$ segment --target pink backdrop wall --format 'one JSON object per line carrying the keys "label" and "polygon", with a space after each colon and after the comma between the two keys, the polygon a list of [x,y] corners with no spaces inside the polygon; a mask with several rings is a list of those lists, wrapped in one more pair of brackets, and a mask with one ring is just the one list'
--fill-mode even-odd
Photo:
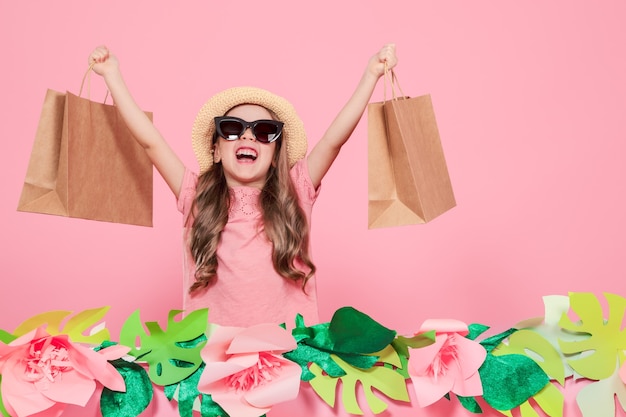
{"label": "pink backdrop wall", "polygon": [[[412,333],[426,318],[452,318],[487,324],[500,332],[520,320],[543,314],[542,296],[573,291],[611,292],[626,296],[625,141],[626,75],[626,4],[620,1],[491,2],[361,1],[259,1],[201,2],[107,1],[7,2],[0,2],[1,65],[0,182],[1,255],[0,328],[10,330],[33,314],[55,309],[75,310],[112,305],[106,322],[116,335],[124,319],[139,307],[145,320],[165,320],[168,310],[182,307],[180,217],[169,189],[155,174],[153,229],[17,212],[16,208],[46,88],[77,93],[90,49],[104,42],[118,55],[127,81],[141,107],[154,112],[155,123],[186,163],[196,167],[189,136],[196,112],[211,94],[234,85],[256,85],[290,98],[304,121],[312,146],[355,87],[369,57],[387,42],[396,42],[400,62],[396,71],[406,95],[431,93],[458,206],[428,225],[367,231],[367,121],[365,116],[324,181],[313,219],[313,238],[322,319],[327,321],[338,307],[352,305],[402,333]],[[466,411],[439,405],[430,410],[395,410],[395,415],[466,415]],[[93,77],[91,98],[104,97],[103,81]],[[372,100],[382,100],[381,83]]]}

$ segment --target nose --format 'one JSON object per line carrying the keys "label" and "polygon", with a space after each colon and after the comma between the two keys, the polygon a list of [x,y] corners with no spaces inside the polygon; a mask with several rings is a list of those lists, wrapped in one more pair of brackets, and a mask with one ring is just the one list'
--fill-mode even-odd
{"label": "nose", "polygon": [[247,127],[241,137],[239,138],[244,139],[256,140],[256,136],[253,133],[251,128],[249,127]]}

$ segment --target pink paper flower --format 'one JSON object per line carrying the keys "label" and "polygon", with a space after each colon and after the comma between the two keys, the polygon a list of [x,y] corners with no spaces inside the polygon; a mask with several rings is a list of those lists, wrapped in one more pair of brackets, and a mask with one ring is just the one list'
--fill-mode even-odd
{"label": "pink paper flower", "polygon": [[428,406],[442,398],[445,394],[452,392],[461,396],[477,396],[483,393],[482,386],[478,370],[486,358],[486,350],[477,342],[468,339],[463,336],[469,332],[466,323],[454,320],[426,320],[418,332],[436,330],[436,340],[434,344],[421,348],[411,350],[408,367],[408,371],[414,387],[418,404],[422,407]]}
{"label": "pink paper flower", "polygon": [[111,390],[125,391],[124,379],[108,361],[119,358],[128,352],[129,348],[122,346],[112,346],[97,352],[87,347],[70,342],[67,335],[52,336],[40,327],[20,337],[8,344],[0,343],[0,372],[2,376],[1,391],[3,402],[9,414],[15,417],[21,417],[35,415],[42,416],[58,416],[68,403],[85,406],[95,391],[97,380]]}
{"label": "pink paper flower", "polygon": [[296,341],[285,329],[273,324],[263,324],[245,328],[215,326],[206,344],[201,353],[205,366],[198,385],[198,391],[211,395],[214,401],[220,405],[229,415],[240,417],[258,417],[268,412],[274,404],[295,399],[299,392],[301,370],[300,366],[282,357],[281,354],[293,350],[297,347]]}

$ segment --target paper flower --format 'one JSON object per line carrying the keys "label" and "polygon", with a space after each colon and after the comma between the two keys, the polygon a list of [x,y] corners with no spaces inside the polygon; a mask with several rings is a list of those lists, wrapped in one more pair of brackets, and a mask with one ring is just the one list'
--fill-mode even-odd
{"label": "paper flower", "polygon": [[209,394],[229,415],[240,417],[258,417],[268,412],[274,404],[295,399],[299,392],[301,369],[299,365],[284,358],[280,354],[293,350],[297,347],[295,339],[285,329],[273,324],[263,324],[245,328],[215,326],[200,354],[206,364],[198,385],[198,391]]}
{"label": "paper flower", "polygon": [[419,333],[432,330],[436,331],[436,340],[434,344],[417,349],[411,349],[408,367],[408,371],[414,387],[418,404],[422,407],[432,404],[450,392],[463,396],[477,396],[482,394],[482,386],[478,370],[486,357],[486,350],[477,342],[468,339],[463,336],[469,332],[466,323],[454,320],[427,320],[421,326]]}
{"label": "paper flower", "polygon": [[23,417],[39,413],[38,417],[58,415],[69,404],[85,406],[95,391],[97,381],[113,391],[125,391],[124,379],[108,361],[119,358],[128,352],[128,348],[117,345],[96,352],[88,347],[70,342],[67,335],[52,336],[40,327],[20,337],[8,344],[0,343],[0,373],[2,377],[1,389],[2,399],[7,410],[12,417]]}

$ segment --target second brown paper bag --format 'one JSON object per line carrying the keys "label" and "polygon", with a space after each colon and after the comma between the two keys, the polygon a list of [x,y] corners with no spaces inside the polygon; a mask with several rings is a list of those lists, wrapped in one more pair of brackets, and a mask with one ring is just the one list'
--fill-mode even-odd
{"label": "second brown paper bag", "polygon": [[426,223],[457,205],[448,172],[430,95],[425,95],[413,98],[403,97],[396,98],[394,93],[394,99],[369,104],[368,109],[368,229]]}

